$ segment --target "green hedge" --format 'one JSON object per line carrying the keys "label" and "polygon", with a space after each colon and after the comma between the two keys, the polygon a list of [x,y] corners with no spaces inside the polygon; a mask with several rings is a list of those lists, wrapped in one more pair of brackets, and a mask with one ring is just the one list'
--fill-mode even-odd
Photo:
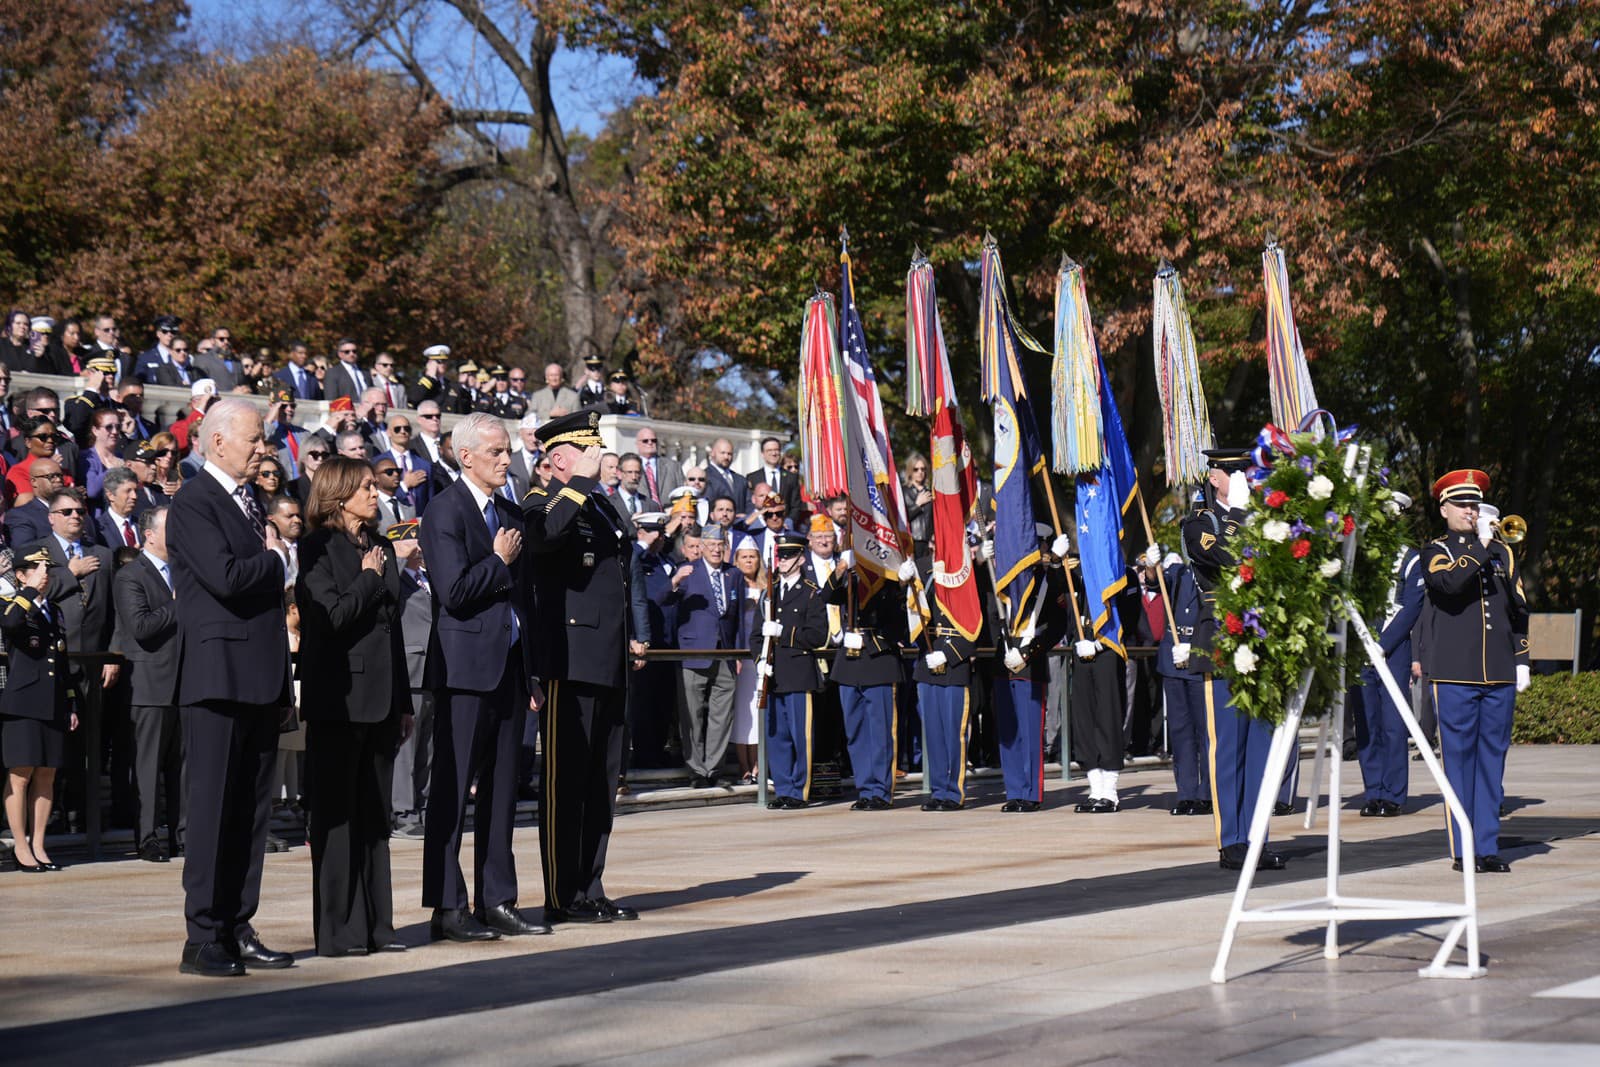
{"label": "green hedge", "polygon": [[1600,672],[1582,672],[1575,676],[1566,673],[1533,677],[1529,690],[1517,695],[1512,742],[1534,744],[1600,744]]}

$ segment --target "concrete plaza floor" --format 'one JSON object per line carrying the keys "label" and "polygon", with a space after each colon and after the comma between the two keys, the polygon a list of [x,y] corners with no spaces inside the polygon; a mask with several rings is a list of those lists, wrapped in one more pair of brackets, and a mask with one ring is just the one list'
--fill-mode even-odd
{"label": "concrete plaza floor", "polygon": [[[1125,812],[1110,817],[1074,814],[1083,784],[1051,783],[1045,812],[1003,815],[991,784],[966,813],[921,813],[912,794],[893,812],[855,813],[841,802],[801,812],[762,812],[749,805],[637,811],[618,820],[607,890],[644,910],[644,919],[480,946],[426,945],[426,913],[419,907],[420,841],[393,842],[397,923],[413,950],[401,955],[323,961],[310,955],[309,857],[304,848],[268,856],[258,928],[266,944],[298,953],[294,969],[220,981],[180,977],[181,863],[82,862],[50,877],[0,874],[0,1062],[113,1064],[176,1061],[247,1063],[790,1064],[1181,1064],[1579,1063],[1600,1063],[1600,788],[1596,748],[1516,748],[1511,755],[1501,849],[1514,871],[1477,878],[1487,977],[1465,983],[1416,977],[1436,949],[1442,924],[1354,923],[1341,927],[1342,959],[1322,959],[1322,928],[1246,926],[1235,948],[1228,985],[1207,981],[1235,879],[1218,868],[1209,818],[1171,818],[1171,772],[1145,769],[1124,775]],[[1353,817],[1360,774],[1346,763],[1345,891],[1368,896],[1458,900],[1463,885],[1444,857],[1443,806],[1418,763],[1410,814],[1386,821]],[[1253,903],[1321,895],[1327,812],[1307,832],[1298,815],[1273,819],[1273,840],[1292,858],[1287,872],[1262,874]],[[525,903],[540,899],[536,832],[517,830]]]}

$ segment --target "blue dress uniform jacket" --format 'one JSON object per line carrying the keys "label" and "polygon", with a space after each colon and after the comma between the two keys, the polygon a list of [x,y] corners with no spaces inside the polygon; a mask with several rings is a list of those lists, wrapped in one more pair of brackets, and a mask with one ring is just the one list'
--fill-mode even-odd
{"label": "blue dress uniform jacket", "polygon": [[573,477],[565,486],[533,489],[523,501],[530,574],[535,588],[536,671],[541,677],[623,688],[628,668],[625,659],[631,620],[629,588],[632,546],[623,536],[624,524],[609,502],[595,492],[599,482],[592,478]]}
{"label": "blue dress uniform jacket", "polygon": [[0,694],[0,715],[56,723],[64,730],[68,722],[70,696],[65,635],[60,625],[45,614],[40,605],[41,599],[33,590],[24,588],[14,597],[5,598],[0,620],[9,656],[7,682]]}
{"label": "blue dress uniform jacket", "polygon": [[1433,614],[1429,662],[1424,664],[1425,672],[1434,683],[1486,685],[1515,683],[1516,666],[1529,664],[1527,607],[1513,554],[1503,542],[1494,541],[1485,549],[1473,534],[1452,534],[1429,543],[1422,551],[1423,576]]}
{"label": "blue dress uniform jacket", "polygon": [[[925,587],[929,589],[928,604],[931,616],[926,631],[928,647],[921,650],[913,668],[913,678],[916,683],[940,686],[967,686],[972,678],[972,656],[984,636],[983,624],[976,640],[970,640],[951,624],[932,588],[932,556],[925,556],[918,559],[918,570]],[[924,655],[933,652],[943,652],[947,661],[941,673],[936,674],[926,666]]]}
{"label": "blue dress uniform jacket", "polygon": [[[817,692],[823,687],[823,679],[814,650],[824,647],[829,639],[826,602],[820,589],[803,574],[786,593],[782,587],[782,578],[778,579],[775,618],[784,629],[776,639],[770,690],[775,694]],[[760,640],[758,629],[751,637],[752,652],[759,654]]]}
{"label": "blue dress uniform jacket", "polygon": [[675,643],[677,607],[671,598],[672,590],[671,582],[674,565],[662,555],[647,551],[635,542],[633,550],[630,588],[634,639],[656,648],[672,647]]}
{"label": "blue dress uniform jacket", "polygon": [[[829,671],[829,678],[841,686],[867,687],[898,684],[902,679],[900,648],[909,641],[903,588],[897,581],[887,580],[871,598],[857,603],[855,628],[862,632],[863,647],[856,656],[850,656],[842,646],[834,656]],[[842,606],[847,603],[851,572],[837,568],[826,589],[827,599]],[[848,611],[842,607],[841,625],[849,629]]]}

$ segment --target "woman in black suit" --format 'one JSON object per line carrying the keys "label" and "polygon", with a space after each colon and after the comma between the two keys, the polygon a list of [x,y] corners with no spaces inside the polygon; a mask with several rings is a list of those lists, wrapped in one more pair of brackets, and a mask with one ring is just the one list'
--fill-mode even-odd
{"label": "woman in black suit", "polygon": [[[64,632],[46,597],[50,552],[43,543],[26,547],[15,557],[14,574],[17,596],[4,598],[0,622],[9,656],[7,683],[0,695],[0,758],[7,768],[4,795],[5,814],[13,836],[15,861],[19,870],[30,873],[59,870],[45,852],[44,839],[52,804],[56,769],[63,765],[65,733],[78,727],[77,716],[71,712]],[[31,808],[32,834],[27,833]]]}
{"label": "woman in black suit", "polygon": [[300,571],[296,591],[301,617],[301,713],[306,725],[306,788],[310,804],[309,839],[313,863],[313,901],[316,950],[322,957],[405,950],[394,934],[389,860],[390,786],[394,754],[411,727],[411,704],[400,619],[399,572],[392,546],[370,528],[379,508],[372,467],[364,461],[334,456],[316,471],[306,509],[312,531],[299,542]]}

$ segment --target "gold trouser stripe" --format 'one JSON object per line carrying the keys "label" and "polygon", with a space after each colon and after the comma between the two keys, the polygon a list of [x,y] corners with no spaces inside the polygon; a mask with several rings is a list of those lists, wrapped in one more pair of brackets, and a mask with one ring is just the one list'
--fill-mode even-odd
{"label": "gold trouser stripe", "polygon": [[[966,759],[965,751],[969,719],[971,690],[968,686],[963,688],[963,705],[960,728],[955,739],[957,767],[957,781],[958,803],[964,803],[965,795]],[[927,754],[924,752],[925,772],[927,763]]]}
{"label": "gold trouser stripe", "polygon": [[1205,700],[1208,736],[1208,758],[1210,774],[1210,787],[1213,811],[1214,833],[1218,848],[1221,849],[1221,822],[1217,778],[1217,739],[1215,721],[1215,711],[1212,679],[1208,678],[1203,683]]}
{"label": "gold trouser stripe", "polygon": [[[1439,755],[1441,770],[1446,770],[1444,763],[1444,755],[1445,747],[1442,742],[1442,720],[1439,714],[1439,704],[1437,699],[1438,687],[1438,682],[1431,682],[1436,728],[1436,735],[1439,739]],[[1452,858],[1458,857],[1458,850],[1456,846],[1454,835],[1454,820],[1447,804],[1444,804],[1444,815],[1447,834],[1447,845]],[[1466,801],[1462,798],[1458,797],[1464,807]]]}
{"label": "gold trouser stripe", "polygon": [[805,732],[806,747],[805,756],[805,777],[802,795],[802,799],[808,801],[812,783],[813,761],[812,757],[813,703],[814,693],[806,692]]}
{"label": "gold trouser stripe", "polygon": [[560,680],[550,680],[546,699],[545,716],[546,736],[542,738],[544,759],[544,807],[540,814],[546,846],[544,855],[547,898],[556,908],[564,906],[558,895],[556,876],[557,872],[557,849],[555,815],[555,786],[556,768],[555,745]]}

